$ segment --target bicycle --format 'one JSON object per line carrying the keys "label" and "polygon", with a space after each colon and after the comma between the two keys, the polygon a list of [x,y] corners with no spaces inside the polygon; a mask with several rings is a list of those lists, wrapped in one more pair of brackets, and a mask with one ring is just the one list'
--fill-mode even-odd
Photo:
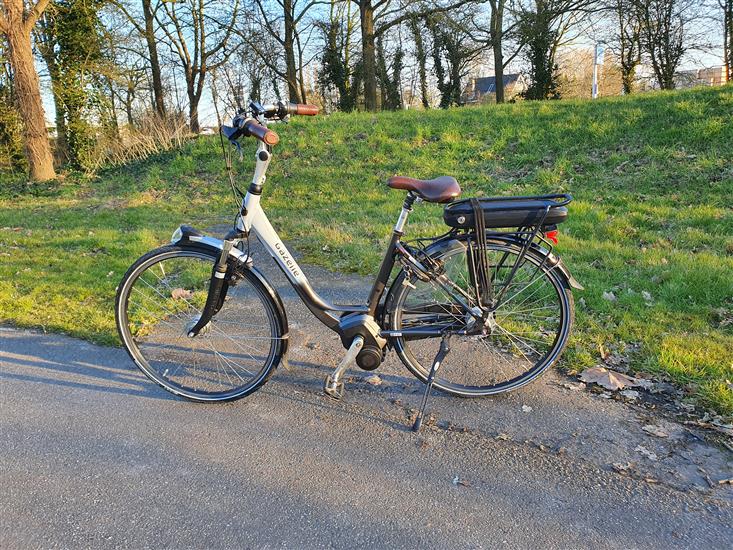
{"label": "bicycle", "polygon": [[[302,301],[320,322],[340,335],[346,354],[324,384],[324,393],[338,400],[344,395],[343,374],[353,362],[364,371],[378,369],[389,349],[393,349],[410,372],[427,385],[414,429],[418,430],[431,388],[462,397],[486,396],[521,388],[556,363],[567,342],[574,316],[572,289],[583,289],[552,249],[557,242],[557,226],[567,218],[570,194],[460,199],[461,188],[454,178],[446,176],[426,181],[396,175],[386,182],[390,188],[406,191],[404,202],[365,305],[334,305],[318,295],[268,219],[260,202],[278,135],[266,125],[296,115],[316,115],[318,107],[296,104],[251,104],[233,119],[232,126],[221,126],[221,136],[239,149],[241,138],[252,136],[259,140],[253,179],[246,193],[237,190],[238,213],[233,227],[221,241],[184,224],[175,230],[169,244],[145,254],[130,267],[118,287],[115,310],[119,335],[132,359],[148,378],[178,396],[201,402],[229,401],[247,396],[261,387],[288,356],[288,321],[280,295],[254,265],[248,244],[252,231],[276,262]],[[443,216],[448,231],[431,239],[403,240],[410,211],[422,201],[445,204]]]}

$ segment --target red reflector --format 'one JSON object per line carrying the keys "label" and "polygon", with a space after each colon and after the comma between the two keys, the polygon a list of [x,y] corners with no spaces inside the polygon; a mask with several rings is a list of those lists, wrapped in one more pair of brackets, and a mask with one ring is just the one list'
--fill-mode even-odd
{"label": "red reflector", "polygon": [[558,244],[558,230],[553,230],[544,233],[545,238],[550,241],[556,245]]}

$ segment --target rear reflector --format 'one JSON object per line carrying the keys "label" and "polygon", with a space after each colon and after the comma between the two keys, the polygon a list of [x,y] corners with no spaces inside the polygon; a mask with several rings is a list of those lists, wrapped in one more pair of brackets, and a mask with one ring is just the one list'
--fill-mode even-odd
{"label": "rear reflector", "polygon": [[556,245],[558,244],[558,230],[556,229],[554,230],[548,231],[544,233],[544,237],[551,242]]}

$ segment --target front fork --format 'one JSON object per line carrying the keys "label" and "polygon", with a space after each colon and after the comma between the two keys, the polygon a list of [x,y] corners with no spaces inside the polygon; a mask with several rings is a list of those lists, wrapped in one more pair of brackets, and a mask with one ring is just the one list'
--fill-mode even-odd
{"label": "front fork", "polygon": [[191,338],[195,337],[208,325],[212,318],[221,308],[226,297],[229,285],[226,280],[229,254],[234,244],[232,240],[225,240],[219,258],[212,271],[207,299],[201,314],[193,325],[187,329],[187,335]]}

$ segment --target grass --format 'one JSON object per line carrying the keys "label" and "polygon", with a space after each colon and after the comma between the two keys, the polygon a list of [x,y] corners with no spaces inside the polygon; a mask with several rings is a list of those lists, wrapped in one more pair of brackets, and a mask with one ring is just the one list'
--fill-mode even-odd
{"label": "grass", "polygon": [[[373,274],[402,200],[402,193],[387,190],[383,182],[396,172],[425,178],[450,173],[460,180],[465,196],[525,194],[567,190],[575,196],[569,220],[561,227],[559,253],[587,291],[576,294],[578,324],[562,365],[576,371],[598,363],[605,350],[631,360],[633,370],[665,376],[686,389],[698,404],[726,415],[733,414],[733,128],[733,86],[601,100],[531,103],[440,111],[337,115],[296,121],[277,128],[281,138],[270,172],[263,203],[280,234],[311,262],[340,270]],[[66,333],[107,344],[118,344],[113,321],[113,294],[121,276],[136,256],[165,241],[181,221],[204,227],[230,220],[234,211],[216,139],[203,137],[177,152],[102,173],[94,180],[71,176],[53,186],[26,187],[16,179],[7,181],[0,196],[0,321]],[[420,204],[408,227],[412,235],[443,232],[440,206]],[[252,156],[248,150],[243,164],[236,167],[243,179],[251,173]]]}

